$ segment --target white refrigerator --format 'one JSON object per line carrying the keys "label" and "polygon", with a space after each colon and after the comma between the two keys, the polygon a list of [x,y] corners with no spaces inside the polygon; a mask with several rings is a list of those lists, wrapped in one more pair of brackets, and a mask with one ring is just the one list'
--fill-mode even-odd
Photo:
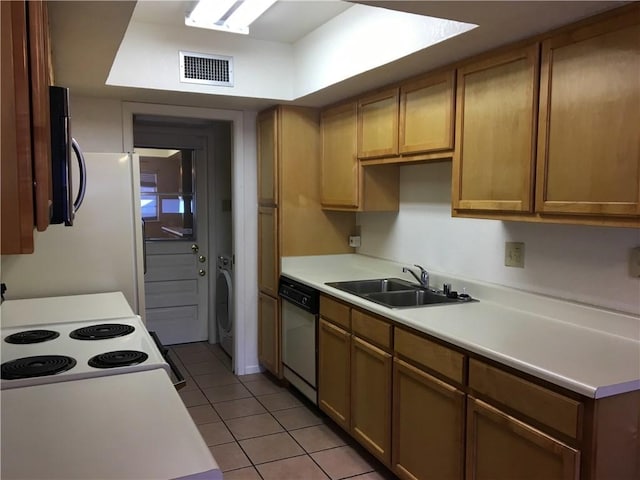
{"label": "white refrigerator", "polygon": [[43,232],[35,232],[35,253],[28,255],[3,255],[0,276],[7,286],[6,299],[11,299],[121,291],[135,312],[143,316],[144,298],[143,246],[139,186],[139,160],[136,154],[110,153],[85,153],[87,186],[84,200],[76,215],[73,226],[51,225]]}

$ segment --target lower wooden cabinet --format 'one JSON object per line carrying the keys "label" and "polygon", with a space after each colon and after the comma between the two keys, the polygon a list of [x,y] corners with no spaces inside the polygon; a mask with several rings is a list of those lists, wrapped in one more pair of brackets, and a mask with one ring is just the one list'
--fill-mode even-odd
{"label": "lower wooden cabinet", "polygon": [[258,302],[258,359],[262,366],[278,377],[281,377],[280,344],[280,321],[278,299],[260,292]]}
{"label": "lower wooden cabinet", "polygon": [[392,355],[353,335],[351,341],[351,433],[361,444],[384,463],[389,465],[391,458],[391,389]]}
{"label": "lower wooden cabinet", "polygon": [[536,479],[555,480],[577,480],[579,476],[580,453],[550,436],[469,395],[467,415],[467,457],[466,464],[468,480],[532,480]]}
{"label": "lower wooden cabinet", "polygon": [[319,323],[318,374],[318,402],[320,409],[328,415],[339,425],[348,432],[350,424],[350,333],[321,318]]}
{"label": "lower wooden cabinet", "polygon": [[422,479],[435,479],[442,480],[455,479],[462,480],[464,471],[464,427],[465,393],[456,388],[395,357],[393,361],[393,441],[392,469],[400,478],[413,480]]}

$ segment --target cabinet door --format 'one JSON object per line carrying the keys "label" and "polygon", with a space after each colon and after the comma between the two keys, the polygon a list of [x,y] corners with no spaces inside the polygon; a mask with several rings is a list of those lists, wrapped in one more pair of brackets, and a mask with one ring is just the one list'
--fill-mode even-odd
{"label": "cabinet door", "polygon": [[270,109],[259,114],[257,120],[257,128],[258,180],[258,200],[260,205],[267,206],[276,206],[278,202],[278,109]]}
{"label": "cabinet door", "polygon": [[548,39],[542,45],[542,58],[536,208],[539,212],[602,215],[640,215],[640,23],[640,16],[637,9],[634,14],[628,14]]}
{"label": "cabinet door", "polygon": [[356,151],[357,127],[357,105],[355,101],[323,111],[321,117],[322,152],[321,159],[321,202],[323,206],[334,207],[357,208],[359,196],[359,165]]}
{"label": "cabinet door", "polygon": [[320,409],[330,416],[335,422],[348,432],[350,423],[350,333],[332,324],[321,318],[319,325],[318,381],[318,400]]}
{"label": "cabinet door", "polygon": [[280,318],[278,308],[278,299],[259,292],[258,315],[258,358],[260,363],[267,369],[276,376],[280,376]]}
{"label": "cabinet door", "polygon": [[50,203],[52,198],[51,185],[51,153],[50,120],[49,87],[51,81],[47,8],[46,3],[41,0],[32,0],[27,2],[29,22],[29,58],[30,62],[33,154],[34,199],[35,203],[35,225],[38,231],[43,231],[48,227],[50,218]]}
{"label": "cabinet door", "polygon": [[428,76],[403,85],[400,89],[399,148],[399,154],[408,154],[444,150],[452,150],[454,146],[454,72],[450,71],[441,74]]}
{"label": "cabinet door", "polygon": [[393,380],[393,446],[392,467],[395,473],[402,478],[411,480],[432,479],[462,479],[464,460],[464,413],[465,397],[464,393],[452,386],[398,359],[394,359]]}
{"label": "cabinet door", "polygon": [[1,133],[1,203],[1,254],[32,253],[34,248],[33,235],[34,217],[32,159],[31,138],[31,122],[28,59],[27,26],[26,4],[22,0],[13,2],[0,2],[1,8],[2,38],[1,47],[1,97],[0,105],[2,126]]}
{"label": "cabinet door", "polygon": [[524,423],[517,420],[479,400],[469,396],[467,424],[467,480],[511,480],[515,478],[522,480],[543,479],[548,480],[577,480],[579,476],[579,452]]}
{"label": "cabinet door", "polygon": [[453,209],[516,212],[528,212],[532,209],[538,88],[538,44],[462,67],[458,71],[456,113],[456,148],[453,164],[453,193]]}
{"label": "cabinet door", "polygon": [[277,227],[278,223],[277,219],[278,209],[266,207],[259,207],[258,212],[258,289],[276,298],[278,285],[279,271],[278,238]]}
{"label": "cabinet door", "polygon": [[388,156],[394,156],[398,154],[398,126],[399,104],[399,90],[395,88],[374,94],[358,100],[358,157],[364,159]]}
{"label": "cabinet door", "polygon": [[385,464],[389,466],[391,459],[391,390],[392,356],[388,353],[353,335],[351,350],[351,433],[366,448]]}

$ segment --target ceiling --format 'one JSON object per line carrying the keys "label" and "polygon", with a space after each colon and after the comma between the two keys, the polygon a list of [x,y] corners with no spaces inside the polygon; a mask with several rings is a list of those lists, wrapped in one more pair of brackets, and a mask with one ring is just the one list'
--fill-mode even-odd
{"label": "ceiling", "polygon": [[[68,86],[78,95],[119,98],[124,100],[235,109],[260,109],[276,103],[273,99],[251,98],[107,86],[105,82],[121,41],[127,29],[139,22],[184,26],[184,16],[192,1],[154,1],[146,0],[138,3],[129,1],[49,1],[49,12],[56,84]],[[356,1],[367,5],[478,24],[479,27],[467,33],[351,78],[291,102],[299,105],[322,106],[365,91],[424,72],[469,56],[549,30],[628,2],[596,1],[556,1],[550,2],[530,1]],[[263,41],[293,43],[350,7],[351,3],[333,0],[279,1],[250,27],[250,36]],[[134,14],[136,22],[130,22]]]}

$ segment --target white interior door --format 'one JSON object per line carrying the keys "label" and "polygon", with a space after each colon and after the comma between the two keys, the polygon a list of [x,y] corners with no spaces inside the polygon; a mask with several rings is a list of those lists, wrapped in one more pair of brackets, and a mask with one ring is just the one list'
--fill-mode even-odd
{"label": "white interior door", "polygon": [[[211,270],[208,252],[207,175],[207,159],[206,142],[199,141],[198,137],[150,134],[136,135],[136,151],[140,156],[141,199],[145,242],[145,309],[147,328],[156,332],[164,344],[168,345],[208,340],[209,336],[209,285]],[[147,147],[165,147],[160,150]],[[215,260],[212,268],[215,274]]]}

